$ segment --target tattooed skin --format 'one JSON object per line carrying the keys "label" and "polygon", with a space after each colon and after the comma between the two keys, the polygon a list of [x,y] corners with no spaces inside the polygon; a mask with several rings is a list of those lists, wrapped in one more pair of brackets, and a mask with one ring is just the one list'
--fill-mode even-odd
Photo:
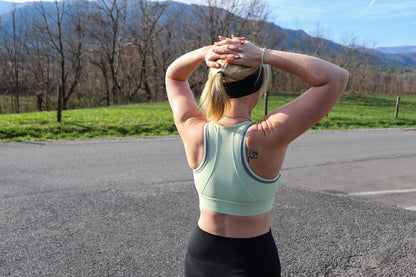
{"label": "tattooed skin", "polygon": [[254,149],[252,149],[246,148],[246,151],[247,161],[249,164],[250,160],[257,159],[258,159],[258,151]]}

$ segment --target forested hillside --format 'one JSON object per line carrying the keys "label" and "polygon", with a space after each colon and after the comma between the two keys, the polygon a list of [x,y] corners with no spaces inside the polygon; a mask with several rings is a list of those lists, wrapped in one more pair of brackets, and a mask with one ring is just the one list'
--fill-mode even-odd
{"label": "forested hillside", "polygon": [[[0,15],[0,113],[26,111],[28,106],[21,104],[35,99],[38,111],[55,109],[57,85],[62,85],[64,94],[64,108],[92,107],[108,105],[165,100],[164,76],[168,65],[177,57],[185,52],[215,42],[219,35],[242,35],[261,46],[283,50],[300,52],[318,56],[345,67],[350,73],[348,92],[400,94],[416,93],[416,71],[414,67],[394,67],[390,64],[409,65],[413,58],[404,56],[386,61],[386,55],[356,44],[353,40],[341,45],[325,39],[323,35],[312,37],[300,30],[287,30],[267,21],[268,8],[265,0],[223,0],[221,9],[213,5],[214,0],[206,0],[207,6],[188,5],[176,2],[133,0],[69,0],[50,2],[36,2],[12,6],[11,10]],[[273,73],[273,91],[301,91],[307,88],[307,84],[303,83],[297,78],[276,70]],[[191,85],[196,94],[200,93],[207,70],[202,68],[192,76]]]}

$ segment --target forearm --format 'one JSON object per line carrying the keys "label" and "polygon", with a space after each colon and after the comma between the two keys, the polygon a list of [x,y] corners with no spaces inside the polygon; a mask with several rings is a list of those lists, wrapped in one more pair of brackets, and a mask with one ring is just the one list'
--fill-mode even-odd
{"label": "forearm", "polygon": [[264,54],[264,63],[274,66],[297,76],[307,82],[312,86],[317,87],[325,85],[331,82],[338,82],[342,80],[346,80],[348,77],[348,72],[340,67],[324,60],[311,56],[295,53],[267,49]]}
{"label": "forearm", "polygon": [[174,61],[167,69],[166,78],[178,81],[186,81],[189,77],[196,69],[205,59],[207,53],[211,50],[213,46],[207,46],[195,50],[183,55]]}

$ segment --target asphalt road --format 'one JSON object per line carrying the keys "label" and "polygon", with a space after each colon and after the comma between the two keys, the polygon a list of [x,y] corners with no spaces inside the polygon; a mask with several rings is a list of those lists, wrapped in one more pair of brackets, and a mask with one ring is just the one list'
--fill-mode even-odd
{"label": "asphalt road", "polygon": [[[182,264],[188,237],[197,220],[197,196],[192,184],[192,173],[187,166],[182,145],[177,137],[115,139],[55,142],[0,144],[0,276],[182,276]],[[309,131],[290,146],[282,171],[282,182],[272,214],[272,228],[278,247],[283,269],[283,276],[416,276],[416,146],[416,130],[362,130],[358,131]]]}
{"label": "asphalt road", "polygon": [[416,210],[416,129],[392,129],[390,130],[353,130],[309,132],[306,136],[302,136],[291,144],[284,165],[283,182],[316,190],[359,196],[382,202],[390,205],[394,205],[411,210]]}

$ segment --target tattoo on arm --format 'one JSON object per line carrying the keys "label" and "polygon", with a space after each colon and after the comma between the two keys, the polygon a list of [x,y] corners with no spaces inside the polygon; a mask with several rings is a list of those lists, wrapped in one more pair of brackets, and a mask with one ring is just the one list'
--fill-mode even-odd
{"label": "tattoo on arm", "polygon": [[251,161],[249,160],[258,159],[258,155],[259,155],[257,150],[256,149],[252,149],[246,148],[246,152],[247,160],[248,163]]}

